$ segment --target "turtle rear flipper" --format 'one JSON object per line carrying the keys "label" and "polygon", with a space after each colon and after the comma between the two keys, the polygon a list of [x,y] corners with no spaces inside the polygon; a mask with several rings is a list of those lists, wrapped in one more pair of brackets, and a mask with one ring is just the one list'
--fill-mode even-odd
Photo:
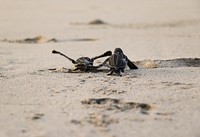
{"label": "turtle rear flipper", "polygon": [[128,59],[127,60],[127,64],[130,69],[137,69],[139,68]]}

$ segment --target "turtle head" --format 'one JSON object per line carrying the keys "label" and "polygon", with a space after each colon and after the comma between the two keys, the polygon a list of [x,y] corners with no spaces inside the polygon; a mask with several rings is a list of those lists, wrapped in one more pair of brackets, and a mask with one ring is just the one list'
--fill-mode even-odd
{"label": "turtle head", "polygon": [[115,48],[114,53],[120,52],[118,53],[123,53],[123,52],[121,48]]}

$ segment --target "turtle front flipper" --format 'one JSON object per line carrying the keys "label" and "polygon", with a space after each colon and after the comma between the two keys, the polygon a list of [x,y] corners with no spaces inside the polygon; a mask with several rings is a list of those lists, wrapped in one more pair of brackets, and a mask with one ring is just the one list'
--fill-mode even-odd
{"label": "turtle front flipper", "polygon": [[76,61],[62,53],[58,51],[54,50],[51,52],[54,54],[59,54],[63,56],[69,60],[74,64],[76,64]]}
{"label": "turtle front flipper", "polygon": [[106,57],[107,56],[111,56],[112,54],[112,52],[111,51],[107,51],[103,54],[92,58],[90,59],[93,60],[93,61],[99,58]]}

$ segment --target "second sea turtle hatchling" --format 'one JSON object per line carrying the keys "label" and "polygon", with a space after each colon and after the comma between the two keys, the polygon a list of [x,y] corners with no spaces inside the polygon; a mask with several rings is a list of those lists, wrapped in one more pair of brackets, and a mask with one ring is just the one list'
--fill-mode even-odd
{"label": "second sea turtle hatchling", "polygon": [[76,71],[79,70],[84,72],[91,71],[95,71],[99,68],[103,66],[103,64],[97,65],[99,66],[94,66],[93,63],[95,59],[96,61],[96,59],[108,56],[111,56],[112,54],[112,52],[111,51],[107,51],[104,53],[98,56],[92,57],[93,58],[85,57],[81,57],[76,60],[73,59],[58,51],[54,50],[51,52],[54,54],[59,54],[65,57],[69,60],[75,65],[75,69],[72,71]]}

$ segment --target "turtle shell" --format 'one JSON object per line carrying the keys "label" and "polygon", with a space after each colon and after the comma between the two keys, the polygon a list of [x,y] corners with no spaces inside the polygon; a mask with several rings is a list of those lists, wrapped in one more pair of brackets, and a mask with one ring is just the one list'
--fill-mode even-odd
{"label": "turtle shell", "polygon": [[122,69],[124,69],[126,67],[127,63],[127,59],[125,55],[121,52],[117,52],[113,54],[109,59],[109,64],[110,68],[115,68],[115,70]]}
{"label": "turtle shell", "polygon": [[88,66],[93,65],[93,61],[88,57],[80,57],[82,58],[78,58],[76,61],[76,64],[79,65],[83,65]]}

